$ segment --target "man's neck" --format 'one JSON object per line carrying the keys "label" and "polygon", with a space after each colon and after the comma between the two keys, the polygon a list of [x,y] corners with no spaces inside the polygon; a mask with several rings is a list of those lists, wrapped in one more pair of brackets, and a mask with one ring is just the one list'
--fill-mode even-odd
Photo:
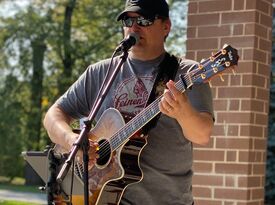
{"label": "man's neck", "polygon": [[163,49],[156,49],[152,51],[137,49],[133,49],[129,52],[129,56],[132,58],[144,61],[152,60],[155,59],[165,52],[165,51],[164,47]]}

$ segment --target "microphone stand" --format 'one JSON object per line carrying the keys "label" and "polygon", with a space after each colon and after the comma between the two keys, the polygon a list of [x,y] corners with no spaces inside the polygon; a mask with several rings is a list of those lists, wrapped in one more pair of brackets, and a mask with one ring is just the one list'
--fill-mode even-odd
{"label": "microphone stand", "polygon": [[[89,153],[88,155],[89,147],[89,145],[88,134],[91,128],[91,125],[95,117],[98,112],[100,107],[108,92],[118,72],[123,64],[126,60],[128,56],[128,49],[122,49],[123,53],[120,55],[120,59],[119,62],[107,83],[106,86],[102,92],[102,94],[100,98],[95,102],[95,104],[94,108],[89,115],[86,121],[84,121],[84,125],[79,135],[79,137],[73,145],[73,146],[67,159],[60,170],[58,175],[57,178],[57,182],[61,184],[68,172],[71,166],[72,162],[76,155],[77,152],[81,147],[83,151],[84,174],[84,199],[85,205],[89,205],[89,193],[88,172]],[[118,50],[114,51],[117,52]]]}

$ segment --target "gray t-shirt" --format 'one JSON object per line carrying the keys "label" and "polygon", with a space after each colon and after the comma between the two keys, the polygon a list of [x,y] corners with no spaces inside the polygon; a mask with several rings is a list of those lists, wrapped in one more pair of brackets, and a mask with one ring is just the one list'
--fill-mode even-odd
{"label": "gray t-shirt", "polygon": [[[162,114],[159,119],[157,125],[149,131],[148,143],[142,151],[140,157],[140,163],[143,174],[143,178],[141,182],[129,185],[124,193],[121,204],[134,204],[139,205],[143,204],[150,205],[191,205],[193,201],[192,192],[192,163],[193,159],[192,152],[192,143],[185,138],[179,125],[176,120]],[[162,55],[154,60],[144,61],[128,58],[116,77],[114,82],[96,117],[96,121],[107,108],[113,107],[124,113],[128,113],[137,114],[144,108],[156,77],[159,64],[163,59],[165,55]],[[80,118],[87,117],[94,102],[96,96],[106,74],[110,59],[106,59],[95,64],[89,66],[85,72],[79,78],[58,101],[58,105],[68,114],[76,119]],[[191,90],[187,90],[186,93],[194,108],[201,112],[207,112],[213,115],[212,100],[211,90],[206,83],[201,85],[194,85]],[[187,72],[188,68],[196,62],[188,60],[182,59],[180,65],[175,81],[179,80],[179,74],[183,74]],[[111,71],[115,68],[119,61],[119,57],[115,57]]]}

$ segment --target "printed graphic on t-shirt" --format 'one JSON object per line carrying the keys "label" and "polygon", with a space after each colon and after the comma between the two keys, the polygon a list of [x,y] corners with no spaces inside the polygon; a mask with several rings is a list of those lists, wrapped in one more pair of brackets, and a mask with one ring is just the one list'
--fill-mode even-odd
{"label": "printed graphic on t-shirt", "polygon": [[120,83],[116,89],[114,95],[114,107],[120,111],[121,112],[126,113],[130,113],[135,115],[141,111],[145,106],[148,98],[149,93],[151,90],[153,83],[153,76],[141,76],[138,78],[135,77],[137,76],[133,76],[129,78]]}

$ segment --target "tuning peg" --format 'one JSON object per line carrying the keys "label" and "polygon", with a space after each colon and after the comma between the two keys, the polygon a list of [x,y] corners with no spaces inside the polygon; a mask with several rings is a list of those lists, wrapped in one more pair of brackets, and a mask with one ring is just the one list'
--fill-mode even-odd
{"label": "tuning peg", "polygon": [[218,68],[217,67],[213,67],[213,72],[216,73],[218,72]]}
{"label": "tuning peg", "polygon": [[211,88],[212,88],[212,84],[210,79],[208,82],[208,83],[210,87]]}
{"label": "tuning peg", "polygon": [[216,59],[212,56],[209,58],[211,62],[212,62]]}
{"label": "tuning peg", "polygon": [[225,62],[226,67],[228,67],[232,64],[231,63],[227,61],[228,62]]}
{"label": "tuning peg", "polygon": [[219,76],[222,82],[224,82],[225,81],[221,73]]}

